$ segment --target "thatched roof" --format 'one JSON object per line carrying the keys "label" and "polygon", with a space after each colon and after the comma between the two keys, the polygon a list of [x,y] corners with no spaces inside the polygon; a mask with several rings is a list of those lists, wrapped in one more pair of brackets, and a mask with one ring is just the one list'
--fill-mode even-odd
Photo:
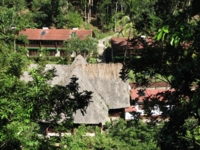
{"label": "thatched roof", "polygon": [[120,64],[90,64],[83,66],[83,68],[84,72],[93,86],[98,92],[106,102],[106,103],[110,109],[123,108],[128,106],[129,104],[128,98],[129,100],[128,88],[129,84],[121,80],[120,75],[119,73],[122,67],[122,65]]}
{"label": "thatched roof", "polygon": [[[89,105],[84,116],[82,114],[79,110],[74,115],[74,123],[97,124],[101,123],[103,124],[109,119],[108,114],[108,110],[110,109],[125,108],[130,106],[129,99],[129,86],[128,82],[124,82],[120,79],[119,74],[120,70],[123,66],[120,64],[88,64],[83,57],[79,55],[75,59],[72,65],[54,65],[50,64],[46,65],[46,69],[49,69],[55,67],[57,76],[51,82],[52,85],[57,84],[61,85],[65,85],[69,83],[71,77],[74,75],[78,78],[78,83],[80,87],[80,91],[87,90],[93,92],[92,97],[92,101]],[[27,74],[23,74],[26,75],[22,78],[26,81],[28,81]]]}

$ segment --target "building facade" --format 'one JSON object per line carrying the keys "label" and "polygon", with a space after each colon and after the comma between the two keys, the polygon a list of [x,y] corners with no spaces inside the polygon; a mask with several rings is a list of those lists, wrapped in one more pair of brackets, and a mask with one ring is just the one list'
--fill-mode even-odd
{"label": "building facade", "polygon": [[78,36],[81,40],[83,40],[87,38],[89,36],[93,37],[93,31],[91,30],[80,30],[76,28],[71,30],[65,29],[52,29],[44,28],[42,29],[26,29],[19,32],[19,35],[23,35],[27,36],[28,44],[20,43],[19,45],[26,47],[28,50],[28,55],[31,56],[38,56],[40,51],[44,50],[47,51],[50,56],[61,56],[65,55],[65,53],[63,43],[69,39],[74,35]]}

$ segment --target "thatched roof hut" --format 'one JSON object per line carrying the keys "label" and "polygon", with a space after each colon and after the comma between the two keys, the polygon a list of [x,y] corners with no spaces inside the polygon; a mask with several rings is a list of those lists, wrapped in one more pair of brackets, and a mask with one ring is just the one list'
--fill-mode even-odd
{"label": "thatched roof hut", "polygon": [[[114,109],[125,108],[130,106],[129,97],[129,86],[128,82],[122,81],[119,73],[122,67],[122,64],[88,64],[83,57],[79,55],[75,58],[74,62],[70,65],[54,65],[50,64],[46,65],[46,69],[49,69],[55,67],[57,76],[52,79],[51,84],[53,85],[57,84],[64,85],[68,84],[72,76],[76,76],[78,79],[78,83],[80,87],[80,92],[84,90],[91,91],[93,92],[92,97],[92,101],[87,108],[86,112],[83,116],[79,110],[74,115],[74,123],[81,124],[81,123],[88,124],[95,124],[104,123],[109,120],[108,111],[110,109]],[[26,72],[23,77],[22,76],[23,80],[28,81],[29,79]]]}

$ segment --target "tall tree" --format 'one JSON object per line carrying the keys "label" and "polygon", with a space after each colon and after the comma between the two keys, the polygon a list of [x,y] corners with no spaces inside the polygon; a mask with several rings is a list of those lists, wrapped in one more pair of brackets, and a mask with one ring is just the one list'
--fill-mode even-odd
{"label": "tall tree", "polygon": [[113,13],[114,11],[113,9],[114,3],[112,3],[112,0],[106,0],[102,2],[100,0],[98,3],[98,11],[97,9],[98,13],[97,13],[99,20],[100,18],[100,25],[102,29],[102,30],[107,31],[113,28],[114,27],[114,23],[111,18],[112,18]]}
{"label": "tall tree", "polygon": [[[128,1],[124,1],[124,5],[120,7],[120,11],[114,15],[113,14],[113,18],[118,20],[116,24],[118,26],[120,33],[123,33],[123,35],[130,36],[129,34],[131,34],[131,36],[135,34],[135,35],[140,34],[144,34],[150,32],[150,31],[147,27],[146,29],[147,24],[151,24],[150,23],[153,19],[152,17],[154,16],[154,5],[157,0],[150,1],[146,0],[139,1],[135,0],[126,0]],[[156,17],[154,17],[154,19],[155,21]],[[128,30],[128,35],[127,33]]]}
{"label": "tall tree", "polygon": [[65,42],[64,45],[68,54],[73,53],[71,52],[75,52],[77,54],[75,55],[82,54],[86,59],[86,56],[90,57],[91,54],[96,55],[97,53],[97,45],[98,41],[96,39],[89,37],[85,38],[87,39],[82,40],[77,36],[76,35],[72,35],[72,38]]}
{"label": "tall tree", "polygon": [[120,30],[118,34],[120,34],[118,35],[122,34],[122,36],[127,37],[128,36],[129,37],[134,35],[134,27],[133,23],[130,18],[129,16],[124,16],[119,20],[118,21],[116,25]]}
{"label": "tall tree", "polygon": [[[13,40],[18,31],[28,26],[28,21],[24,20],[24,16],[20,16],[13,7],[9,8],[1,6],[0,17],[1,24],[0,27],[0,64],[1,68],[0,75],[0,124],[0,149],[4,150],[11,149],[40,149],[46,139],[42,139],[38,136],[39,128],[39,122],[41,119],[50,120],[52,124],[56,124],[61,118],[59,114],[63,113],[67,116],[63,123],[63,127],[65,129],[73,124],[73,113],[80,109],[84,113],[86,108],[89,103],[92,93],[88,91],[79,92],[79,86],[77,82],[77,78],[73,77],[68,85],[62,86],[56,85],[52,86],[48,83],[55,75],[55,69],[44,71],[44,63],[36,69],[28,70],[26,66],[29,66],[29,59],[25,50],[25,49],[18,47],[17,52],[13,50]],[[33,79],[28,82],[24,82],[21,78],[23,73],[27,69]],[[16,29],[16,32],[12,31]]]}
{"label": "tall tree", "polygon": [[[12,5],[9,3],[2,3],[2,4],[0,7],[1,8],[0,15],[0,23],[1,21],[0,30],[0,40],[2,40],[11,46],[14,51],[16,51],[16,40],[18,32],[23,29],[31,27],[34,27],[34,23],[31,20],[32,17],[30,12],[26,11],[26,7],[20,5],[22,9],[17,8],[14,4]],[[8,6],[10,7],[7,7]]]}
{"label": "tall tree", "polygon": [[[47,83],[55,76],[55,69],[44,71],[44,66],[40,66],[36,69],[30,70],[30,75],[32,76],[32,80],[26,83],[20,79],[22,75],[29,63],[27,55],[19,52],[15,53],[10,50],[8,45],[1,41],[0,44],[0,57],[1,59],[0,64],[1,68],[0,75],[1,80],[0,81],[1,86],[0,91],[0,116],[1,114],[0,123],[0,149],[4,150],[11,149],[39,149],[39,147],[43,145],[42,142],[45,142],[45,139],[41,139],[38,135],[39,129],[39,121],[42,120],[50,121],[52,126],[58,126],[58,121],[63,120],[62,125],[58,127],[64,129],[70,128],[73,123],[73,114],[77,109],[81,110],[84,114],[86,108],[89,103],[92,93],[88,91],[79,92],[79,86],[77,82],[78,78],[73,77],[68,85],[62,86],[57,85],[53,86]],[[61,118],[61,114],[65,114],[65,118]]]}
{"label": "tall tree", "polygon": [[31,11],[33,12],[34,16],[34,20],[37,24],[37,27],[44,27],[44,26],[49,27],[64,28],[62,27],[66,25],[66,18],[65,16],[69,10],[67,9],[70,9],[71,5],[69,5],[68,1],[62,0],[49,0],[45,1],[33,0],[32,5]]}

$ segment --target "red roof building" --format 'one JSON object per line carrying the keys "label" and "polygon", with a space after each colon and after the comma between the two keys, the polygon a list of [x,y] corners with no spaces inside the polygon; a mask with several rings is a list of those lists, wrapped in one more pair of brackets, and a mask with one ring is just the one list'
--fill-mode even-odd
{"label": "red roof building", "polygon": [[[86,39],[87,36],[93,36],[93,31],[91,30],[81,30],[75,29],[77,30],[59,29],[51,29],[45,28],[41,29],[26,29],[19,32],[19,35],[26,35],[29,42],[28,46],[24,44],[24,46],[28,48],[29,52],[29,56],[33,56],[38,55],[38,50],[42,49],[40,48],[45,48],[50,51],[50,55],[53,56],[58,56],[62,55],[63,42],[66,41],[71,38],[72,35],[76,35],[82,40]],[[58,52],[59,52],[59,54],[55,54]]]}
{"label": "red roof building", "polygon": [[125,119],[128,120],[134,119],[134,116],[130,113],[135,112],[140,113],[141,116],[144,116],[145,112],[143,106],[144,108],[144,101],[155,101],[155,102],[151,104],[156,104],[151,106],[150,107],[152,115],[153,116],[159,116],[163,113],[162,112],[160,109],[159,104],[164,104],[164,108],[168,100],[166,100],[166,97],[164,99],[164,95],[166,96],[166,92],[171,92],[174,90],[170,89],[170,85],[164,82],[153,82],[148,85],[148,87],[138,87],[135,83],[131,83],[129,84],[130,88],[130,107],[126,108],[125,109]]}
{"label": "red roof building", "polygon": [[151,38],[147,38],[144,36],[140,36],[142,37],[129,39],[127,38],[121,38],[115,37],[111,39],[112,56],[113,60],[118,57],[120,58],[122,57],[126,57],[130,55],[130,54],[133,55],[133,54],[136,55],[136,56],[141,54],[142,49],[143,49],[147,46],[153,46],[155,42],[155,40]]}

